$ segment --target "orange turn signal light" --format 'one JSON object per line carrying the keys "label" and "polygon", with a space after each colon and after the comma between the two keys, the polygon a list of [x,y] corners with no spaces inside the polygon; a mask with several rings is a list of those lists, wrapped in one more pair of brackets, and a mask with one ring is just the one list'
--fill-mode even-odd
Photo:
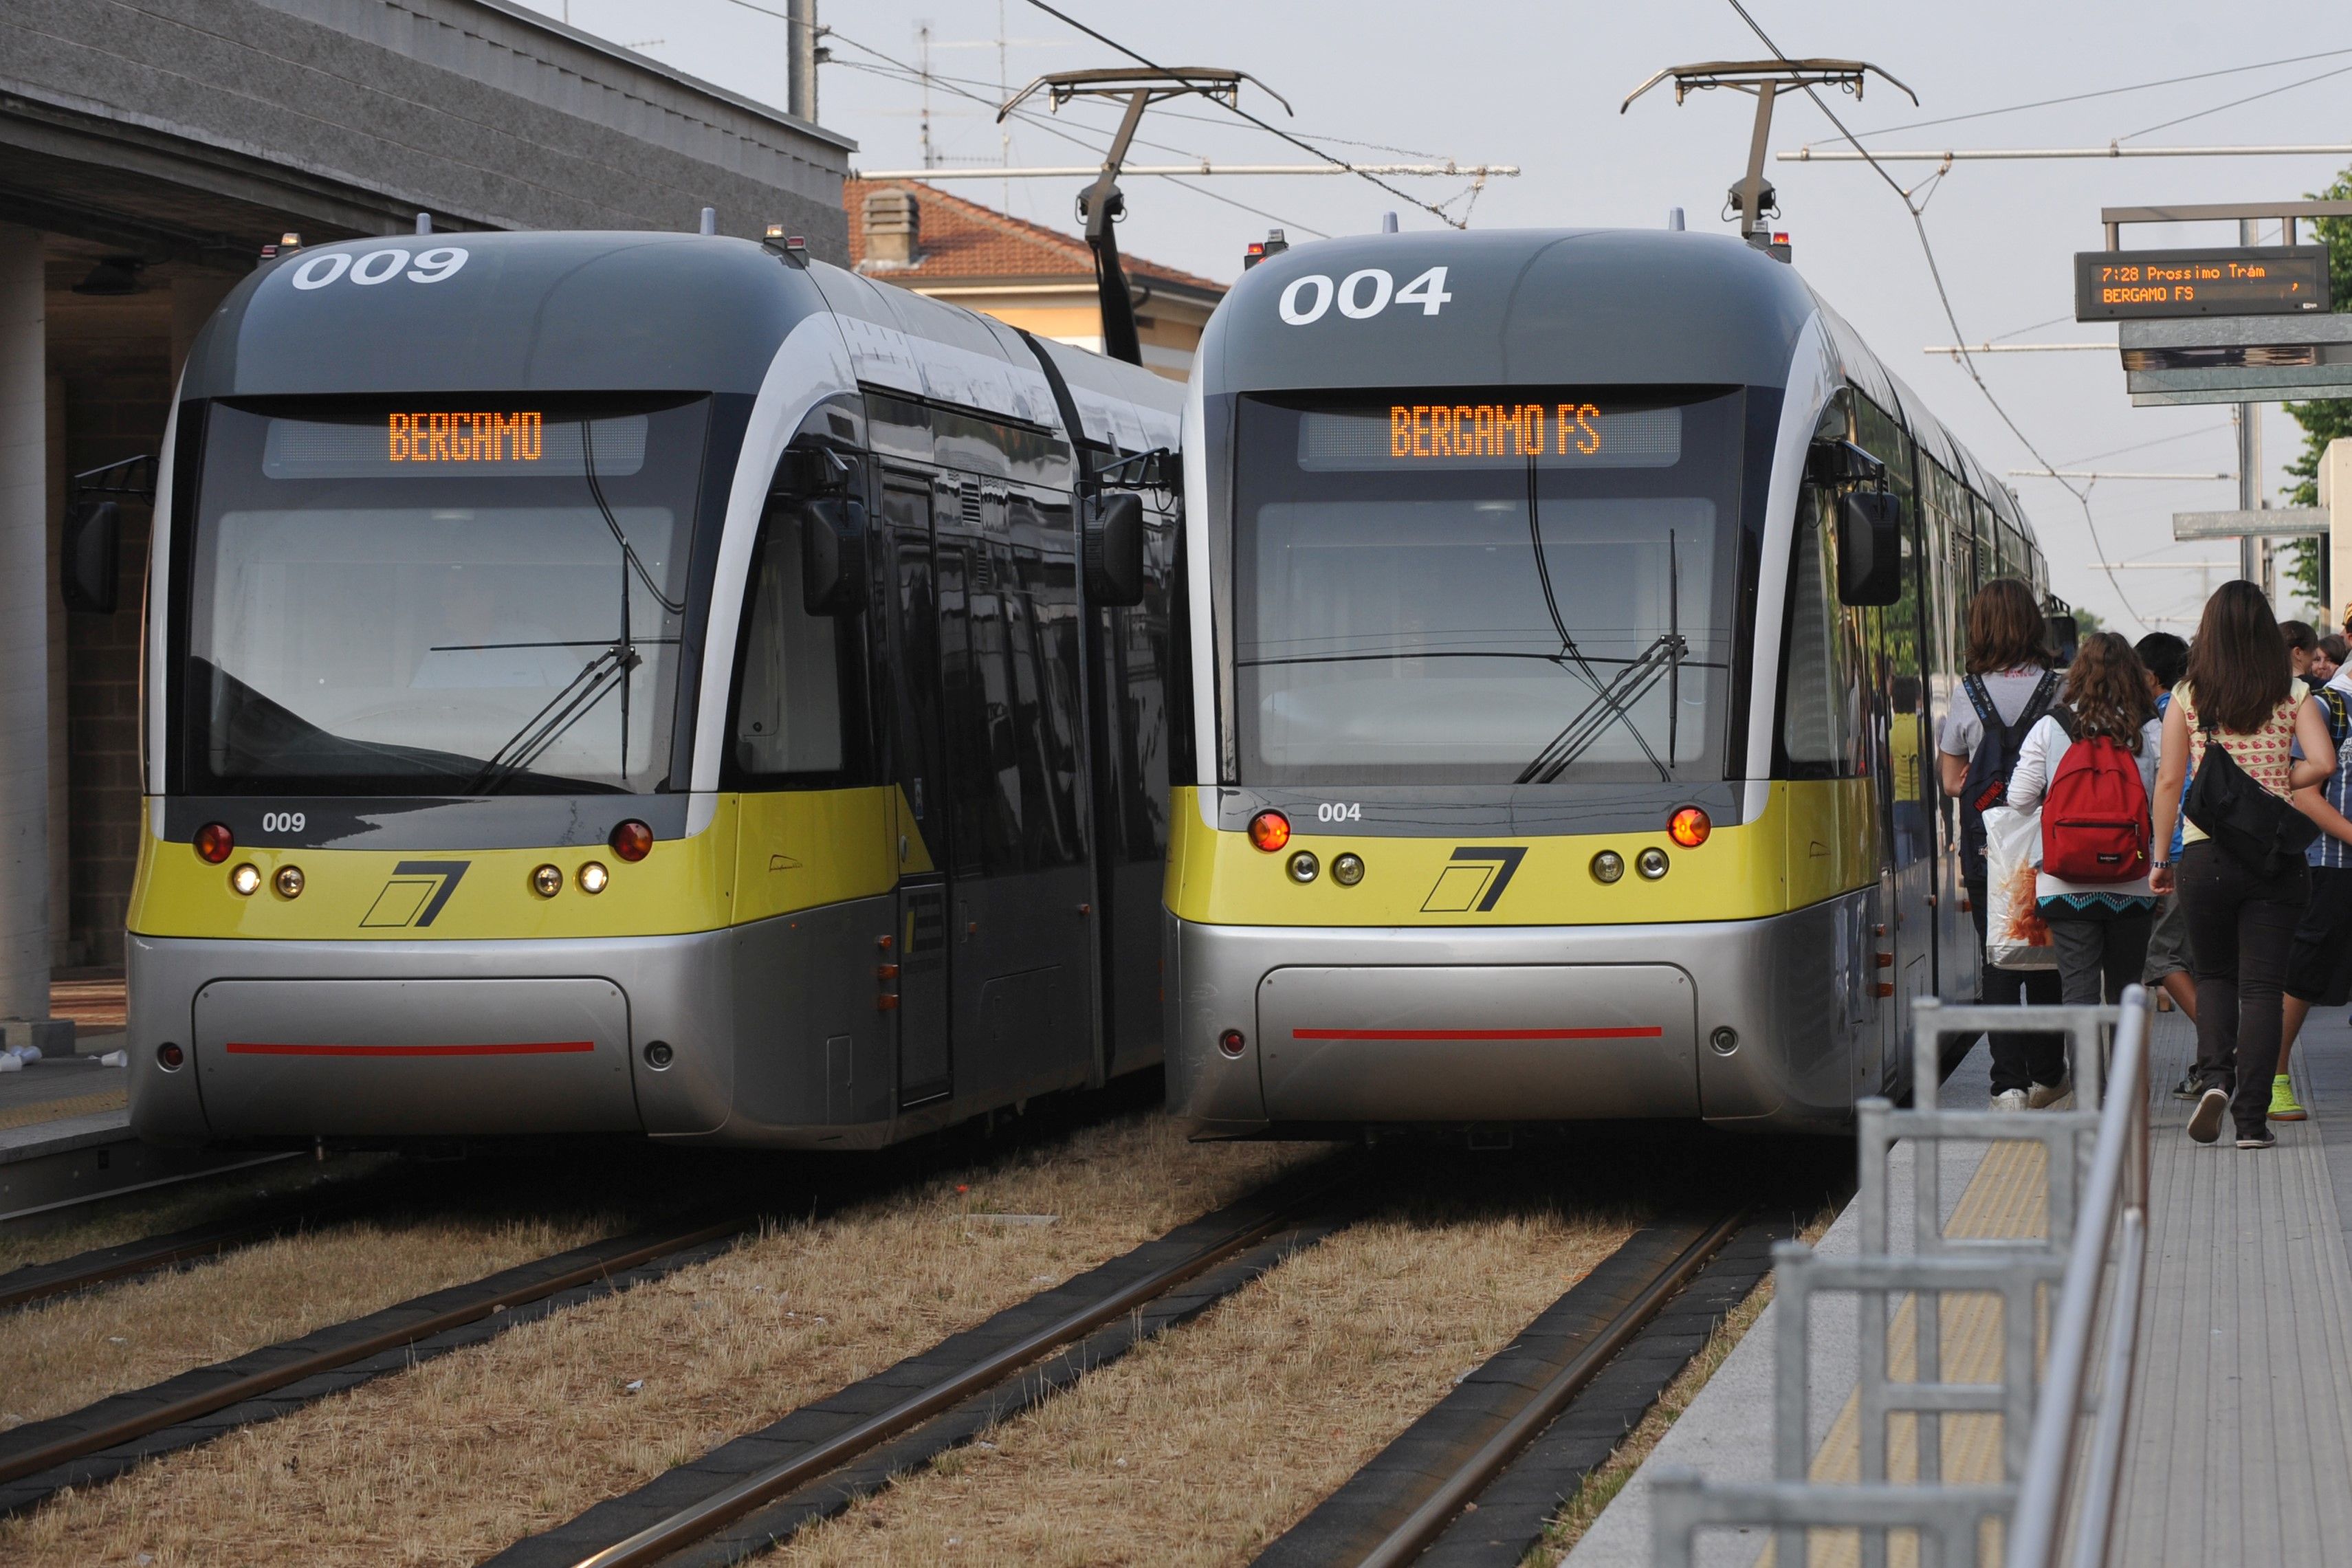
{"label": "orange turn signal light", "polygon": [[227,825],[215,821],[205,823],[198,829],[194,837],[194,848],[200,858],[209,863],[218,864],[226,861],[234,848],[234,836]]}
{"label": "orange turn signal light", "polygon": [[1704,843],[1711,833],[1711,821],[1705,810],[1695,806],[1686,806],[1676,810],[1670,819],[1668,831],[1675,842],[1685,848],[1695,848]]}
{"label": "orange turn signal light", "polygon": [[1257,813],[1249,822],[1248,832],[1254,845],[1262,852],[1278,852],[1286,846],[1291,837],[1291,828],[1287,818],[1278,810],[1268,810]]}
{"label": "orange turn signal light", "polygon": [[640,820],[631,819],[620,822],[614,830],[608,841],[614,853],[623,860],[632,863],[642,861],[649,852],[654,841],[654,833],[648,825]]}

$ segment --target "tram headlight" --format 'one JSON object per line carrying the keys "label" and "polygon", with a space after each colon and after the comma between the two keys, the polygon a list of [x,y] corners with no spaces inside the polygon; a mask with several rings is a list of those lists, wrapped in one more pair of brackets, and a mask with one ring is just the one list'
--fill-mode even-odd
{"label": "tram headlight", "polygon": [[1612,850],[1603,850],[1594,855],[1590,864],[1591,873],[1596,881],[1605,884],[1614,883],[1624,874],[1625,865],[1622,855]]}
{"label": "tram headlight", "polygon": [[1711,821],[1705,810],[1696,806],[1685,806],[1674,812],[1669,822],[1669,834],[1676,843],[1685,848],[1696,848],[1706,841],[1711,831]]}
{"label": "tram headlight", "polygon": [[625,862],[635,863],[646,858],[654,842],[654,834],[649,825],[639,820],[631,819],[622,821],[613,831],[609,841],[614,852]]}
{"label": "tram headlight", "polygon": [[1310,852],[1301,851],[1290,857],[1286,868],[1293,881],[1302,885],[1315,881],[1320,870],[1318,858]]}
{"label": "tram headlight", "polygon": [[609,883],[609,871],[602,862],[591,861],[582,864],[577,874],[578,884],[583,893],[593,894],[601,894]]}
{"label": "tram headlight", "polygon": [[1286,846],[1292,835],[1288,819],[1279,810],[1267,810],[1257,813],[1250,821],[1248,831],[1251,841],[1258,850],[1269,853],[1278,852]]}
{"label": "tram headlight", "polygon": [[234,892],[242,896],[250,896],[257,892],[262,883],[262,877],[257,868],[250,862],[244,862],[234,868],[229,876],[230,886]]}
{"label": "tram headlight", "polygon": [[1643,879],[1654,881],[1665,875],[1670,866],[1669,858],[1663,850],[1654,846],[1641,851],[1636,859],[1636,870]]}
{"label": "tram headlight", "polygon": [[200,858],[209,863],[217,864],[226,860],[234,848],[235,841],[231,830],[225,824],[216,821],[204,824],[194,836],[194,848]]}
{"label": "tram headlight", "polygon": [[304,873],[299,866],[289,864],[278,868],[273,879],[274,889],[279,896],[289,900],[299,897],[306,884]]}
{"label": "tram headlight", "polygon": [[1335,857],[1331,868],[1334,880],[1343,886],[1353,886],[1360,883],[1365,872],[1365,864],[1361,857],[1352,852],[1344,852]]}
{"label": "tram headlight", "polygon": [[563,874],[559,867],[552,864],[541,864],[533,869],[530,876],[530,885],[534,893],[543,898],[552,898],[561,892],[564,882]]}

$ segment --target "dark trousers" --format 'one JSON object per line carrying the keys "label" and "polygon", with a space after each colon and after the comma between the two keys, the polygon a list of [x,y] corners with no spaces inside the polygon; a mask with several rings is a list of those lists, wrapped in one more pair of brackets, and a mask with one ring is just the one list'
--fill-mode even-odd
{"label": "dark trousers", "polygon": [[2187,925],[2198,1000],[2198,1070],[2205,1085],[2232,1091],[2231,1115],[2241,1134],[2259,1133],[2265,1127],[2283,1029],[2282,998],[2295,930],[2308,898],[2308,869],[2299,862],[2274,875],[2259,875],[2209,841],[2188,844],[2178,864],[2178,884]]}
{"label": "dark trousers", "polygon": [[[1997,1031],[1989,1034],[1991,1091],[1995,1095],[2011,1090],[2029,1090],[2034,1083],[2055,1084],[2066,1078],[2065,1035],[2058,1033]],[[2063,1001],[2061,979],[2056,970],[2008,970],[1980,961],[1981,999],[1987,1005],[2055,1005]],[[1987,886],[1983,882],[1968,883],[1969,902],[1982,958],[1988,919]]]}
{"label": "dark trousers", "polygon": [[2080,909],[2060,903],[2044,903],[2040,909],[2049,925],[2057,956],[2063,1000],[2069,1005],[2097,1005],[2119,1001],[2124,988],[2141,982],[2153,924],[2153,909],[2121,910],[2101,904]]}

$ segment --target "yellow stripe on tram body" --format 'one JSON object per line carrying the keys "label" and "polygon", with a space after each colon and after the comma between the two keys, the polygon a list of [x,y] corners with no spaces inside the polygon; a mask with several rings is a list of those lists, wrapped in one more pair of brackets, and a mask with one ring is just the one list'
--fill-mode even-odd
{"label": "yellow stripe on tram body", "polygon": [[[1392,837],[1353,831],[1296,831],[1281,852],[1256,850],[1245,832],[1211,830],[1202,823],[1196,789],[1177,789],[1162,900],[1171,913],[1190,922],[1226,925],[1397,926],[1654,924],[1761,918],[1873,884],[1877,875],[1876,813],[1869,779],[1773,782],[1764,811],[1752,822],[1716,828],[1703,846],[1686,850],[1668,837],[1663,811],[1656,831],[1549,836]],[[1358,886],[1342,886],[1329,874],[1333,859],[1345,852],[1361,856],[1366,871]],[[1601,850],[1614,850],[1625,862],[1624,874],[1612,885],[1595,880],[1590,863]],[[1665,876],[1647,881],[1633,869],[1637,853],[1654,845],[1670,857]],[[1297,883],[1286,868],[1301,850],[1314,852],[1321,869],[1312,883]],[[1515,862],[1498,852],[1523,849]]]}
{"label": "yellow stripe on tram body", "polygon": [[[149,936],[320,941],[532,939],[673,935],[709,930],[887,893],[900,875],[899,837],[906,838],[905,872],[928,872],[932,864],[899,789],[886,788],[719,795],[710,825],[689,838],[657,841],[645,861],[626,863],[604,844],[442,852],[237,847],[222,865],[202,862],[192,845],[147,836],[142,844],[128,921],[131,931]],[[563,874],[563,890],[550,899],[531,890],[531,873],[547,863]],[[593,860],[607,868],[610,884],[594,895],[580,889],[579,869]],[[233,869],[247,862],[262,873],[261,890],[241,896],[229,884]],[[291,900],[275,891],[276,873],[287,864],[300,867],[303,890]]]}

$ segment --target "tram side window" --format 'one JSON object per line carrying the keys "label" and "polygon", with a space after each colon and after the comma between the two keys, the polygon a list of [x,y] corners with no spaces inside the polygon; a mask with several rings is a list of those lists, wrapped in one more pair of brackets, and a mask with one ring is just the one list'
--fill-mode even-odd
{"label": "tram side window", "polygon": [[747,607],[749,627],[735,728],[738,764],[746,773],[761,775],[834,772],[845,766],[837,630],[834,620],[809,615],[804,606],[802,584],[801,518],[796,508],[782,507],[770,516],[764,528]]}
{"label": "tram side window", "polygon": [[1851,772],[1852,739],[1859,721],[1853,656],[1847,639],[1844,614],[1834,596],[1835,570],[1823,493],[1808,487],[1799,516],[1791,568],[1781,707],[1782,750],[1793,776],[1806,778],[1838,777]]}

